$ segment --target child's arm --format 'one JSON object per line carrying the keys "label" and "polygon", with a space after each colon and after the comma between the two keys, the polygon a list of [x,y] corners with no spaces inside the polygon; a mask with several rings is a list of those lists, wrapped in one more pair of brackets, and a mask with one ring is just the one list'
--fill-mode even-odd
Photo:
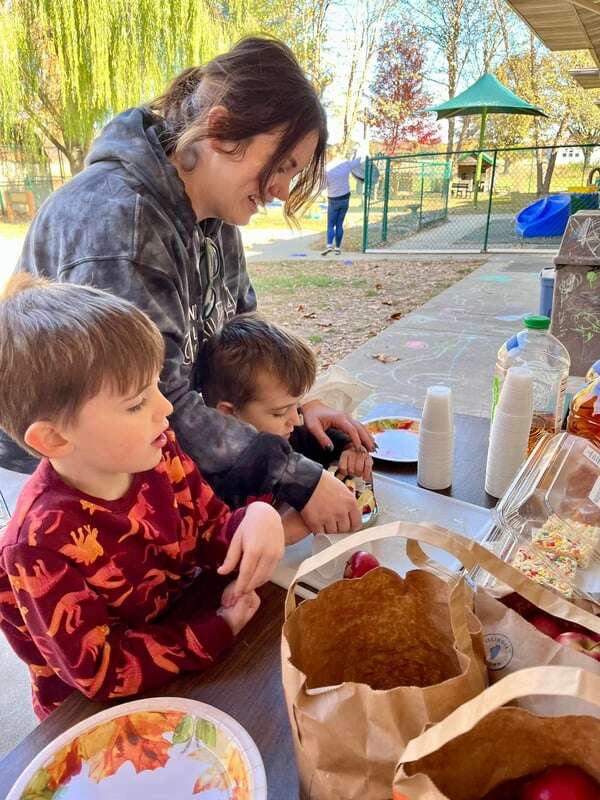
{"label": "child's arm", "polygon": [[296,451],[327,468],[332,462],[337,461],[346,447],[351,443],[349,437],[343,432],[333,428],[327,429],[327,434],[331,440],[333,447],[332,449],[325,448],[309,430],[303,425],[295,428],[290,437],[290,446]]}
{"label": "child's arm", "polygon": [[216,495],[195,468],[188,474],[188,482],[197,508],[197,562],[205,568],[216,569],[219,574],[226,575],[239,568],[239,576],[235,582],[240,594],[250,592],[267,581],[283,554],[284,537],[281,519],[277,511],[270,505],[261,501],[252,502],[244,508],[231,511]]}
{"label": "child's arm", "polygon": [[285,541],[286,546],[297,542],[304,538],[311,533],[310,529],[305,524],[300,514],[294,509],[288,507],[280,513],[283,525]]}
{"label": "child's arm", "polygon": [[357,451],[351,443],[344,450],[341,454],[338,463],[338,471],[342,477],[349,476],[357,476],[366,481],[372,481],[372,476],[373,460],[366,450]]}
{"label": "child's arm", "polygon": [[[4,549],[4,559],[12,592],[18,603],[20,623],[14,622],[15,635],[20,625],[27,629],[44,661],[67,683],[88,697],[103,701],[152,690],[182,671],[208,668],[232,642],[234,634],[226,619],[218,612],[191,612],[165,624],[115,622],[113,613],[104,598],[95,592],[69,560],[56,551],[19,544]],[[5,632],[12,641],[11,632],[3,625]]]}
{"label": "child's arm", "polygon": [[227,575],[237,568],[240,572],[234,584],[236,595],[242,595],[253,590],[268,580],[284,552],[284,533],[280,515],[273,507],[261,502],[254,502],[247,507],[245,515],[234,534],[224,562],[216,571],[222,575]]}

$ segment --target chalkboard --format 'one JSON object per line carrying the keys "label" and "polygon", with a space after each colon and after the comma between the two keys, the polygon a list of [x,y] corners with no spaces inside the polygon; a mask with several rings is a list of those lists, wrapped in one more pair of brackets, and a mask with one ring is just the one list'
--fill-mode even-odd
{"label": "chalkboard", "polygon": [[571,359],[571,375],[584,376],[591,364],[600,357],[600,210],[582,210],[571,216],[564,234],[558,254],[554,261],[556,270],[553,298],[551,331],[568,349]]}

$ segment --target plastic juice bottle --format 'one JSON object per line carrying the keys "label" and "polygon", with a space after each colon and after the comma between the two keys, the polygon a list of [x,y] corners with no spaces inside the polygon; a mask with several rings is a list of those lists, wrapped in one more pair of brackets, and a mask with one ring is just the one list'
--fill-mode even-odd
{"label": "plastic juice bottle", "polygon": [[502,385],[508,369],[514,366],[527,366],[533,373],[533,417],[529,438],[528,453],[530,453],[544,433],[548,432],[553,434],[560,431],[565,392],[570,366],[570,356],[563,344],[549,332],[550,318],[543,316],[529,315],[524,318],[525,329],[505,342],[498,352],[492,387],[492,403],[491,416],[493,420]]}
{"label": "plastic juice bottle", "polygon": [[567,424],[568,432],[584,437],[600,448],[600,375],[575,394],[572,401]]}

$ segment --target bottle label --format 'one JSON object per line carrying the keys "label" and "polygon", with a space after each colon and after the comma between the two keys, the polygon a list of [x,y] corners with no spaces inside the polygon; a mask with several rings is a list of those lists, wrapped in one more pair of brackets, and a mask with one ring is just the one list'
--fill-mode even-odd
{"label": "bottle label", "polygon": [[492,385],[492,394],[491,417],[491,421],[493,421],[497,405],[498,405],[501,387],[501,383],[500,379],[498,375],[494,375]]}
{"label": "bottle label", "polygon": [[555,409],[555,432],[557,433],[561,430],[563,417],[564,407],[568,378],[568,374],[564,374],[561,379],[558,385]]}

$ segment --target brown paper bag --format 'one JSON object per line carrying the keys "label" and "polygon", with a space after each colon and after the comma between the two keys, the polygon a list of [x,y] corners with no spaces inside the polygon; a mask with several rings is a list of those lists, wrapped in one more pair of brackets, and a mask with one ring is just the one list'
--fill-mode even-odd
{"label": "brown paper bag", "polygon": [[600,718],[589,716],[539,716],[518,707],[501,707],[514,700],[529,695],[548,695],[576,700],[600,711],[600,677],[584,670],[570,667],[542,667],[525,669],[511,674],[459,708],[442,721],[411,741],[400,758],[393,784],[393,800],[478,800],[503,783],[542,771],[547,767],[568,764],[582,768],[596,780],[600,781]]}
{"label": "brown paper bag", "polygon": [[[560,644],[541,632],[520,615],[491,595],[488,590],[478,587],[475,596],[475,612],[482,625],[490,683],[496,682],[510,673],[527,667],[549,665],[559,665],[579,667],[600,675],[600,662],[565,645]],[[450,534],[455,540],[455,547],[459,552],[458,557],[466,567],[480,566],[511,590],[540,609],[566,621],[578,624],[593,632],[600,633],[600,618],[538,584],[504,562],[480,544],[457,534]],[[417,542],[407,542],[407,554],[414,565],[424,569],[430,569],[437,574],[445,575],[446,571],[427,557]],[[545,698],[536,697],[522,701],[523,705],[538,713],[545,713],[548,704]],[[576,704],[566,700],[558,704],[565,712],[580,713]]]}
{"label": "brown paper bag", "polygon": [[302,797],[311,800],[388,800],[395,764],[405,744],[427,724],[440,720],[456,707],[483,690],[487,683],[478,623],[472,613],[472,591],[455,574],[450,582],[422,570],[412,571],[404,578],[385,568],[376,569],[359,579],[337,581],[320,592],[317,598],[295,607],[294,586],[303,576],[345,552],[369,542],[396,536],[418,539],[442,547],[452,539],[427,526],[393,523],[348,537],[306,561],[299,568],[286,597],[286,618],[282,638],[282,665],[284,689],[299,768]]}

